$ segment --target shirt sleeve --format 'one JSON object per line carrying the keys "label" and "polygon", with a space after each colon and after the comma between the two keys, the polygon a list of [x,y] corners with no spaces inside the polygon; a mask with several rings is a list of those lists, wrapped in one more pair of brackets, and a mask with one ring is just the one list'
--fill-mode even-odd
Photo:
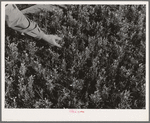
{"label": "shirt sleeve", "polygon": [[26,34],[38,39],[41,39],[42,38],[44,33],[34,21],[32,21],[24,15],[23,14],[17,7],[16,5],[12,4],[7,4],[5,7],[5,19],[8,26],[13,29],[22,33],[26,33]]}

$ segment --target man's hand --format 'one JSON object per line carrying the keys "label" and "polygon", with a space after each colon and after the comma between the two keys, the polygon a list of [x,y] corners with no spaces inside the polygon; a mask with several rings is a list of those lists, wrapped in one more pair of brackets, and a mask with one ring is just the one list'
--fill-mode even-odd
{"label": "man's hand", "polygon": [[56,35],[44,35],[42,38],[42,39],[51,44],[54,46],[56,46],[60,48],[62,47],[55,41],[59,41],[63,39],[61,38]]}

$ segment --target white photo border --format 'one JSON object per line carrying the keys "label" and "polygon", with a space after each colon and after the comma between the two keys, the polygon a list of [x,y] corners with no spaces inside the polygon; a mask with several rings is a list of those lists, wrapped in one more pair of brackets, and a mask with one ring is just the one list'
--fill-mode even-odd
{"label": "white photo border", "polygon": [[[6,1],[2,1],[1,4],[1,75],[2,91],[1,95],[2,99],[2,121],[149,121],[149,5],[148,1],[97,1],[40,1],[42,2],[36,1]],[[146,109],[139,109],[141,110],[135,109],[137,110],[131,109],[119,109],[115,110],[109,109],[73,109],[77,112],[81,112],[79,113],[72,113],[71,114],[70,109],[5,109],[4,103],[5,101],[4,92],[5,94],[4,88],[5,90],[5,4],[10,4],[8,3],[15,4],[65,4],[108,4],[115,5],[116,3],[120,5],[129,4],[145,4],[146,6]]]}

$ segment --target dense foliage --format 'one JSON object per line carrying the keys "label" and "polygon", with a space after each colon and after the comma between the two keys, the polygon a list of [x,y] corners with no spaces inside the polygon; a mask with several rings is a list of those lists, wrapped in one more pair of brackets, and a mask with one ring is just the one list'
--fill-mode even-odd
{"label": "dense foliage", "polygon": [[[5,45],[5,107],[8,108],[76,108],[119,109],[140,109],[145,108],[145,77],[146,33],[146,14],[145,5],[66,5],[67,9],[61,9],[64,10],[59,12],[57,11],[49,12],[42,11],[39,13],[26,15],[31,19],[36,21],[43,31],[48,34],[57,34],[64,39],[60,42],[62,48],[53,47],[41,40],[40,41],[26,35],[24,36],[6,26]],[[26,5],[18,5],[21,10]]]}

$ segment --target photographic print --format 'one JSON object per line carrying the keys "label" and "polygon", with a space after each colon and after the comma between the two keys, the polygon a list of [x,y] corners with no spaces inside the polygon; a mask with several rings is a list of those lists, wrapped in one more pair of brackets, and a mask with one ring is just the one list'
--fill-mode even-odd
{"label": "photographic print", "polygon": [[4,62],[5,66],[4,75],[4,109],[8,110],[15,109],[23,110],[26,109],[31,109],[43,110],[47,109],[52,110],[60,109],[61,111],[66,110],[70,113],[82,115],[90,110],[94,111],[107,109],[112,110],[123,110],[125,109],[132,110],[136,109],[146,111],[146,66],[146,45],[148,45],[146,42],[146,9],[147,5],[145,3],[137,4],[104,4],[91,2],[87,5],[85,1],[81,4],[76,2],[67,4],[64,3],[36,4],[36,2],[28,4],[28,2],[24,3],[13,3],[3,4],[5,21],[4,43]]}

